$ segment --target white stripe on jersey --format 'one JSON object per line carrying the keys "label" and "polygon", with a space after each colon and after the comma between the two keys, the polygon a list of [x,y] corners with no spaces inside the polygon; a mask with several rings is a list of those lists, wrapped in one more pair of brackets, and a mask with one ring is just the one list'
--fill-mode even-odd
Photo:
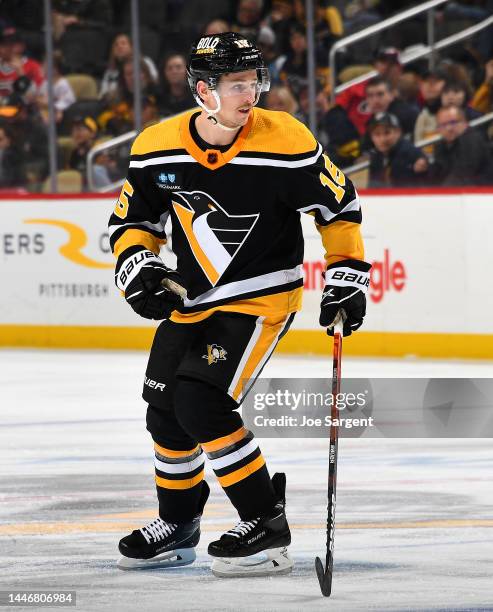
{"label": "white stripe on jersey", "polygon": [[246,279],[225,284],[211,289],[193,299],[184,298],[184,306],[189,307],[234,297],[243,294],[257,291],[290,283],[303,278],[303,267],[301,264],[291,269],[273,272]]}
{"label": "white stripe on jersey", "polygon": [[142,168],[150,165],[154,165],[176,163],[189,163],[198,162],[190,155],[172,155],[168,156],[162,156],[139,161],[134,160],[130,162],[129,167],[132,168]]}
{"label": "white stripe on jersey", "polygon": [[[322,147],[319,143],[315,154],[307,158],[293,161],[276,159],[265,157],[235,157],[228,162],[230,164],[256,166],[268,166],[292,168],[297,168],[307,166],[312,164],[318,159],[322,152]],[[130,168],[141,168],[153,165],[179,163],[199,163],[195,158],[190,155],[172,155],[168,156],[161,156],[144,160],[134,160],[130,162]]]}
{"label": "white stripe on jersey", "polygon": [[316,153],[312,156],[304,159],[291,161],[287,160],[271,159],[273,158],[236,157],[229,161],[230,164],[243,165],[253,165],[268,166],[292,168],[297,168],[310,165],[314,163],[322,153],[322,147],[319,143]]}
{"label": "white stripe on jersey", "polygon": [[110,238],[116,231],[122,228],[129,226],[138,226],[134,229],[139,229],[139,226],[160,232],[164,232],[164,228],[167,220],[169,216],[169,211],[166,211],[162,214],[161,214],[159,222],[155,224],[147,221],[135,221],[137,222],[109,226],[108,230]]}
{"label": "white stripe on jersey", "polygon": [[330,221],[340,214],[347,212],[360,210],[360,205],[358,197],[357,197],[347,204],[340,212],[334,213],[326,206],[322,204],[314,204],[310,205],[297,209],[299,213],[300,212],[308,213],[314,210],[318,209],[325,221]]}

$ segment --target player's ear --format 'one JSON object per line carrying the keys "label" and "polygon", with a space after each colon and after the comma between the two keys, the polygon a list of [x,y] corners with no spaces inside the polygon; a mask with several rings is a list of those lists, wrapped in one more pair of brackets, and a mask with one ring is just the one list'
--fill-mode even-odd
{"label": "player's ear", "polygon": [[203,98],[209,93],[209,89],[207,83],[204,81],[200,81],[200,79],[197,83],[196,87],[198,95],[202,98]]}

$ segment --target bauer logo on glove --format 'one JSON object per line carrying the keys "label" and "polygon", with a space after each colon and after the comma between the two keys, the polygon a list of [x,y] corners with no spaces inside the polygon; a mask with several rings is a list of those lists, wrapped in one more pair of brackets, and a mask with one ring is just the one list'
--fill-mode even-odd
{"label": "bauer logo on glove", "polygon": [[372,266],[364,261],[354,260],[344,260],[328,266],[325,275],[326,284],[322,295],[320,319],[320,325],[328,328],[326,333],[333,335],[333,328],[338,312],[342,311],[344,322],[343,332],[344,336],[348,336],[362,325],[366,310],[366,296],[369,286],[369,272]]}
{"label": "bauer logo on glove", "polygon": [[182,302],[182,297],[172,290],[174,286],[182,288],[183,284],[179,275],[176,271],[166,267],[161,259],[151,251],[136,247],[131,247],[121,255],[117,264],[115,279],[117,287],[123,291],[126,300],[135,312],[141,316],[148,319],[160,320],[168,318],[173,310]]}

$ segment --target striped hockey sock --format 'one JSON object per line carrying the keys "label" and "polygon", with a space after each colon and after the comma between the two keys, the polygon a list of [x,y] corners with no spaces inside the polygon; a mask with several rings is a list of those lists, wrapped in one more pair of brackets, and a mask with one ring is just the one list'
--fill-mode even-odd
{"label": "striped hockey sock", "polygon": [[155,476],[159,505],[159,513],[161,518],[170,522],[185,522],[194,518],[197,512],[204,474],[204,453],[198,444],[190,450],[171,450],[154,442],[155,454]]}
{"label": "striped hockey sock", "polygon": [[249,520],[257,517],[270,510],[276,503],[276,498],[265,462],[257,443],[252,433],[242,426],[228,435],[217,438],[201,444],[209,459],[220,484],[237,510],[242,520]]}

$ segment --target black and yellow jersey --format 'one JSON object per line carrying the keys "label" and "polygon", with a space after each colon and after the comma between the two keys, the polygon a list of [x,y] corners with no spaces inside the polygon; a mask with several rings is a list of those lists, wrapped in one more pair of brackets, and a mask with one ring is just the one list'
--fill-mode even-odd
{"label": "black and yellow jersey", "polygon": [[357,194],[350,180],[332,163],[308,129],[289,114],[255,108],[233,143],[225,152],[222,148],[201,148],[191,132],[189,124],[197,111],[188,112],[145,129],[133,143],[128,174],[109,224],[111,246],[116,257],[124,257],[127,249],[139,245],[158,254],[166,239],[164,227],[169,217],[172,225],[172,248],[177,257],[177,268],[188,292],[183,306],[170,317],[175,322],[193,322],[203,319],[216,310],[240,312],[262,316],[281,316],[300,309],[303,280],[303,238],[299,213],[312,213],[322,238],[328,264],[347,259],[363,259],[364,255],[360,231],[361,211]]}

